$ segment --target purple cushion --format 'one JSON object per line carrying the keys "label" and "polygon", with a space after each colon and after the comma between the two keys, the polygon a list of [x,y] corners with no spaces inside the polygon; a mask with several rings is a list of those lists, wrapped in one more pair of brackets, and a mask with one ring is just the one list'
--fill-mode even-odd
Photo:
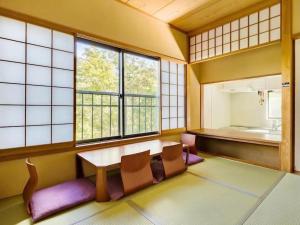
{"label": "purple cushion", "polygon": [[109,176],[107,179],[107,184],[109,196],[110,196],[111,200],[117,200],[123,197],[124,196],[124,192],[123,187],[121,176],[120,174],[114,174],[116,175]]}
{"label": "purple cushion", "polygon": [[165,177],[163,164],[161,160],[154,160],[151,164],[152,173],[154,178],[154,183],[158,183],[162,181]]}
{"label": "purple cushion", "polygon": [[90,181],[86,179],[78,179],[71,181],[66,182],[50,187],[39,190],[34,193],[30,202],[30,207],[33,221],[35,222],[44,218],[51,215],[66,209],[73,207],[77,205],[94,199],[96,193],[94,184]]}
{"label": "purple cushion", "polygon": [[[189,156],[188,163],[186,164],[191,165],[196,164],[201,162],[205,160],[204,159],[197,155],[193,154],[190,153]],[[186,162],[186,154],[188,153],[184,152],[183,152],[182,156],[185,162]]]}

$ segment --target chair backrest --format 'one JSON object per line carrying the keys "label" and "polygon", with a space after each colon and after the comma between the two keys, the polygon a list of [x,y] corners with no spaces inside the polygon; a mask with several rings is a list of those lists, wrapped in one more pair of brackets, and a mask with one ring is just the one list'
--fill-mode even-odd
{"label": "chair backrest", "polygon": [[186,170],[186,166],[184,161],[182,157],[183,147],[182,149],[182,144],[178,144],[171,146],[167,146],[163,148],[162,155],[161,155],[165,173],[165,175],[167,178],[180,173]]}
{"label": "chair backrest", "polygon": [[184,144],[188,145],[189,147],[190,153],[195,154],[197,154],[196,139],[196,135],[193,134],[183,133],[181,135],[181,143]]}
{"label": "chair backrest", "polygon": [[29,178],[23,190],[23,195],[24,203],[26,207],[28,214],[31,214],[30,210],[30,206],[29,204],[32,196],[37,186],[38,182],[38,177],[36,167],[31,162],[29,158],[27,158],[26,161],[26,165],[28,169],[29,173]]}
{"label": "chair backrest", "polygon": [[150,150],[148,150],[143,152],[129,155],[122,156],[121,159],[121,174],[123,185],[125,195],[136,191],[152,184],[153,184],[153,177],[150,165]]}

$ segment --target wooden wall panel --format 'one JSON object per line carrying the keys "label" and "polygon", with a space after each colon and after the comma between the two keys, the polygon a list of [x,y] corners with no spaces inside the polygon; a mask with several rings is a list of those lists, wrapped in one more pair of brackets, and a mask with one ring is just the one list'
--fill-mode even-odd
{"label": "wooden wall panel", "polygon": [[281,169],[285,171],[292,172],[293,170],[293,156],[294,152],[293,147],[293,123],[294,115],[293,117],[294,103],[294,87],[293,64],[293,52],[292,29],[292,0],[283,0],[282,3],[282,61],[281,60],[282,80],[283,84],[285,84],[282,90],[282,141],[280,149],[281,149]]}
{"label": "wooden wall panel", "polygon": [[180,60],[187,61],[188,54],[187,39],[187,35],[173,28],[169,25],[116,1],[104,1],[98,0],[80,1],[66,0],[62,1],[58,0],[45,1],[35,0],[29,0],[25,1],[21,0],[0,0],[0,14],[3,14],[5,9],[11,11],[10,16],[16,16],[14,12],[20,13],[26,15],[31,18],[37,18],[55,24],[69,28],[69,30],[100,39],[105,41],[109,41],[132,48],[149,51]]}
{"label": "wooden wall panel", "polygon": [[279,74],[281,73],[281,48],[280,44],[276,44],[265,47],[256,49],[246,52],[210,61],[204,62],[197,64],[199,68],[199,72],[197,75],[201,83],[209,83],[216,82],[239,79],[255,77],[268,75]]}
{"label": "wooden wall panel", "polygon": [[200,107],[201,109],[200,102],[201,104],[200,96],[200,92],[201,92],[200,88],[200,84],[198,78],[197,78],[199,74],[199,67],[196,65],[188,65],[187,68],[187,128],[188,130],[195,129],[199,129],[200,127]]}

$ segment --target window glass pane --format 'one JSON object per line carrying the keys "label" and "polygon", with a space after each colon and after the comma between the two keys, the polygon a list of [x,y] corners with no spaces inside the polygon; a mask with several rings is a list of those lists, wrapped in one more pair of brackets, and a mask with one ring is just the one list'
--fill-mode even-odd
{"label": "window glass pane", "polygon": [[51,86],[51,68],[39,66],[28,65],[27,68],[27,84],[43,85],[50,86]]}
{"label": "window glass pane", "polygon": [[8,84],[0,83],[0,104],[19,104],[24,105],[25,103],[25,95],[24,97],[25,90],[25,86],[23,85],[12,84]]}
{"label": "window glass pane", "polygon": [[51,50],[47,48],[30,45],[27,45],[27,63],[32,64],[44,66],[51,66]]}
{"label": "window glass pane", "polygon": [[162,94],[167,95],[169,95],[169,84],[162,84]]}
{"label": "window glass pane", "polygon": [[185,116],[184,113],[185,115],[184,111],[184,107],[178,107],[178,117],[184,117]]}
{"label": "window glass pane", "polygon": [[169,83],[169,73],[165,72],[162,72],[162,83]]}
{"label": "window glass pane", "polygon": [[27,146],[33,146],[37,145],[50,144],[51,142],[51,126],[28,126],[30,127],[26,127],[26,142]]}
{"label": "window glass pane", "polygon": [[162,118],[169,118],[170,117],[169,112],[169,107],[162,107]]}
{"label": "window glass pane", "polygon": [[[77,69],[76,79],[77,91],[77,112],[80,116],[76,118],[77,137],[81,137],[84,139],[94,139],[117,136],[120,134],[119,127],[120,127],[119,114],[119,68],[119,53],[117,50],[91,42],[80,40],[78,40],[76,45]],[[125,113],[130,119],[132,114],[132,106],[130,106]],[[132,105],[132,98],[125,98],[126,104]],[[62,83],[66,83],[67,79],[62,82]]]}
{"label": "window glass pane", "polygon": [[56,31],[53,31],[53,48],[56,49],[72,52],[74,52],[74,37],[71,35]]}
{"label": "window glass pane", "polygon": [[173,118],[177,117],[177,107],[170,107],[170,117]]}
{"label": "window glass pane", "polygon": [[0,127],[7,126],[21,126],[25,125],[25,107],[23,106],[1,106],[0,104]]}
{"label": "window glass pane", "polygon": [[163,95],[162,98],[162,106],[169,106],[169,96]]}
{"label": "window glass pane", "polygon": [[25,23],[20,21],[5,17],[1,16],[0,17],[0,37],[24,42],[25,40]]}
{"label": "window glass pane", "polygon": [[281,3],[277,4],[271,7],[270,9],[270,13],[271,15],[270,16],[272,17],[280,15],[281,5],[279,4]]}
{"label": "window glass pane", "polygon": [[174,129],[177,128],[177,118],[171,118],[170,121],[170,129]]}
{"label": "window glass pane", "polygon": [[27,112],[26,117],[26,121],[27,125],[42,125],[51,124],[51,106],[27,106],[26,109]]}
{"label": "window glass pane", "polygon": [[177,85],[170,85],[170,95],[177,95]]}
{"label": "window glass pane", "polygon": [[[124,53],[124,81],[125,97],[134,96],[139,97],[139,101],[137,102],[138,106],[143,106],[145,102],[149,99],[154,99],[159,100],[159,62],[158,60],[142,56],[128,53]],[[159,124],[153,124],[158,122],[158,120],[154,120],[154,118],[159,116],[159,111],[155,110],[156,115],[152,115],[151,117],[147,117],[147,107],[139,108],[133,111],[135,119],[132,121],[134,129],[133,128],[133,133],[145,133],[146,131],[147,124],[152,124],[152,130],[150,131],[158,131],[153,128],[157,128]],[[174,69],[172,63],[169,70],[173,71]],[[164,83],[162,88],[167,89],[167,87]],[[130,128],[125,128],[125,130],[130,130]],[[124,122],[127,124],[129,122]],[[165,89],[166,95],[167,93]]]}
{"label": "window glass pane", "polygon": [[73,89],[65,88],[53,88],[52,91],[52,104],[55,105],[73,105]]}
{"label": "window glass pane", "polygon": [[178,64],[178,74],[184,74],[184,64]]}
{"label": "window glass pane", "polygon": [[10,127],[8,128],[0,128],[0,149],[12,148],[17,147],[23,147],[25,144],[25,128],[23,127]]}
{"label": "window glass pane", "polygon": [[177,64],[172,62],[170,64],[170,73],[177,73]]}
{"label": "window glass pane", "polygon": [[33,44],[39,45],[47,47],[51,47],[51,30],[43,27],[38,26],[31,24],[27,24],[27,42]]}
{"label": "window glass pane", "polygon": [[74,58],[72,53],[65,52],[61,51],[53,50],[53,67],[65,69],[73,70],[74,64]]}
{"label": "window glass pane", "polygon": [[184,106],[184,97],[182,97],[178,96],[178,106]]}
{"label": "window glass pane", "polygon": [[166,130],[169,129],[169,119],[162,119],[162,130]]}
{"label": "window glass pane", "polygon": [[52,128],[52,143],[57,143],[68,142],[73,141],[73,124],[69,124],[71,125],[53,125]]}
{"label": "window glass pane", "polygon": [[25,83],[25,66],[24,64],[8,62],[0,61],[0,82],[18,83],[23,84]]}
{"label": "window glass pane", "polygon": [[170,106],[177,106],[177,96],[170,96]]}
{"label": "window glass pane", "polygon": [[184,122],[184,118],[178,118],[178,128],[181,128],[185,127]]}
{"label": "window glass pane", "polygon": [[54,69],[52,70],[53,76],[53,86],[64,87],[68,87],[73,88],[74,78],[74,73],[73,71],[58,69]]}
{"label": "window glass pane", "polygon": [[172,73],[170,75],[170,84],[177,84],[177,74],[175,73],[176,74]]}
{"label": "window glass pane", "polygon": [[10,61],[16,62],[20,62],[24,63],[25,61],[25,45],[26,44],[13,41],[2,39],[0,39],[0,59]]}
{"label": "window glass pane", "polygon": [[27,86],[27,94],[26,92],[27,98],[26,96],[27,104],[32,105],[51,105],[51,89],[50,87],[34,86]]}
{"label": "window glass pane", "polygon": [[164,60],[162,60],[161,63],[162,71],[167,72],[169,72],[169,62]]}
{"label": "window glass pane", "polygon": [[73,107],[67,106],[53,106],[52,109],[52,123],[55,124],[69,123],[73,123]]}
{"label": "window glass pane", "polygon": [[178,74],[178,85],[184,85],[184,74]]}

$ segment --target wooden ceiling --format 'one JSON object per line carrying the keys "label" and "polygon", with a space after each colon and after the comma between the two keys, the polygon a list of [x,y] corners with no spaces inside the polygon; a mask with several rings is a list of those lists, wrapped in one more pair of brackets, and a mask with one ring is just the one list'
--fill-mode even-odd
{"label": "wooden ceiling", "polygon": [[156,18],[172,25],[183,31],[188,32],[192,31],[196,29],[212,22],[216,20],[236,12],[240,10],[248,7],[262,1],[263,0],[118,0],[143,12],[148,14]]}

